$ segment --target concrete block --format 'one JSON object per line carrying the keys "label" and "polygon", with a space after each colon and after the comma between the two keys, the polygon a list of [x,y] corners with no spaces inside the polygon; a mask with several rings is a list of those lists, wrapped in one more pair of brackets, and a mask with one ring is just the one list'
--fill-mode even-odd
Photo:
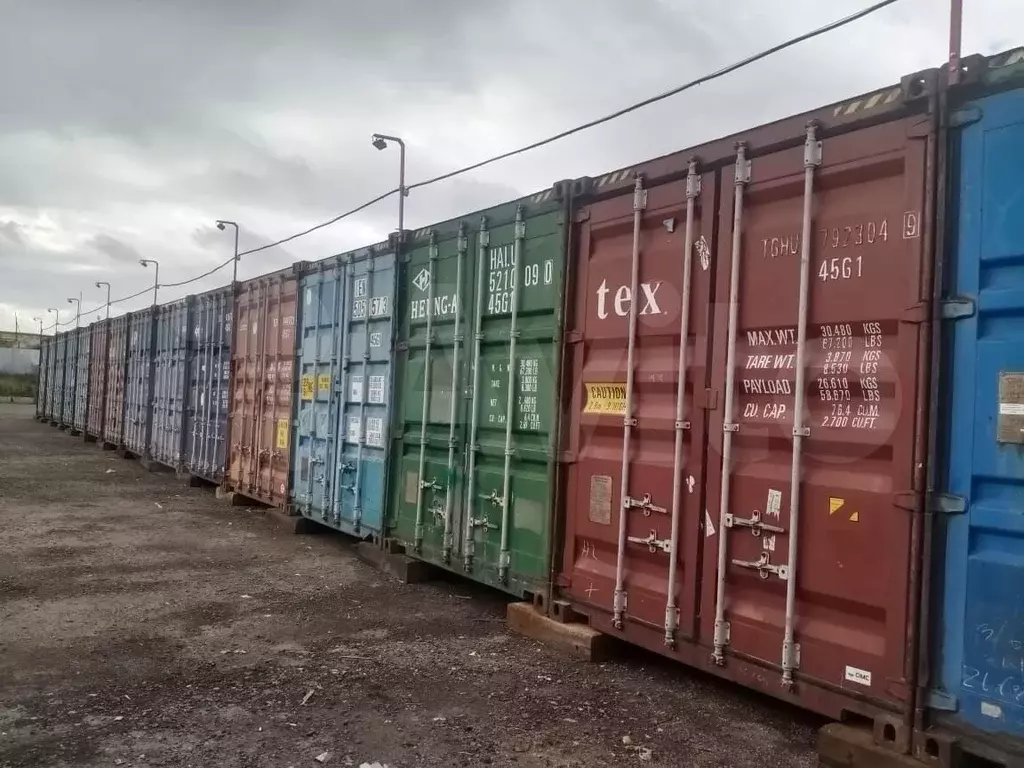
{"label": "concrete block", "polygon": [[597,662],[606,660],[614,656],[617,644],[614,638],[607,636],[583,623],[563,623],[550,618],[537,611],[530,602],[509,603],[507,608],[506,621],[508,628],[512,631],[539,641],[554,649],[581,660]]}
{"label": "concrete block", "polygon": [[427,582],[436,579],[438,575],[438,569],[430,564],[403,554],[388,552],[373,542],[360,542],[356,547],[357,556],[365,562],[378,569],[395,577],[401,582],[410,584]]}

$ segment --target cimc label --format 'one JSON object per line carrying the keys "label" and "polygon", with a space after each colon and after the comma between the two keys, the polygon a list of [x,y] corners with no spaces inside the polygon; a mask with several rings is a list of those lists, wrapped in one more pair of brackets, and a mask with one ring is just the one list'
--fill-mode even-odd
{"label": "cimc label", "polygon": [[595,414],[603,414],[624,415],[626,411],[626,388],[624,384],[614,383],[586,383],[586,403],[582,413]]}

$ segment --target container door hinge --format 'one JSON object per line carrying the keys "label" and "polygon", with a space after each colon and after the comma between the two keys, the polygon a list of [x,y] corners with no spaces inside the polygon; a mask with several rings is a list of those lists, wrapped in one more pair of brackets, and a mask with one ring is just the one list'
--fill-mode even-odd
{"label": "container door hinge", "polygon": [[947,125],[951,128],[962,128],[978,122],[982,120],[984,114],[981,108],[974,105],[968,105],[954,111],[949,116]]}
{"label": "container door hinge", "polygon": [[[943,493],[929,493],[927,497],[926,505],[928,513],[953,515],[966,513],[968,504],[966,497]],[[914,492],[902,492],[895,494],[894,505],[902,509],[916,513],[920,513],[919,494]]]}
{"label": "container door hinge", "polygon": [[571,330],[566,332],[565,337],[566,343],[573,344],[579,343],[583,341],[583,333],[578,330]]}
{"label": "container door hinge", "polygon": [[926,703],[929,708],[939,711],[950,712],[956,712],[958,709],[958,701],[956,697],[944,691],[936,689],[929,689],[926,695]]}
{"label": "container door hinge", "polygon": [[401,351],[407,351],[409,347],[408,342],[403,341],[396,344],[396,350]]}
{"label": "container door hinge", "polygon": [[934,129],[932,118],[927,116],[910,125],[907,130],[907,137],[913,139],[920,139],[929,137],[933,133]]}
{"label": "container door hinge", "polygon": [[574,216],[574,221],[578,223],[589,221],[590,217],[590,208],[584,208],[576,212]]}

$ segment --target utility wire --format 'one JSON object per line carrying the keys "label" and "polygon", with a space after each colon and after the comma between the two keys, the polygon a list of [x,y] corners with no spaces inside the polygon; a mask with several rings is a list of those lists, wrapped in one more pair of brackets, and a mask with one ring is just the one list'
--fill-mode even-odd
{"label": "utility wire", "polygon": [[[801,43],[846,26],[896,3],[901,0],[882,0],[852,14],[790,39],[726,66],[718,70],[603,116],[518,148],[425,180],[406,186],[406,192],[434,184],[547,145],[626,115],[732,73]],[[238,253],[239,257],[264,251],[292,241],[334,224],[398,193],[400,188],[395,188],[335,217],[279,240]],[[180,282],[161,284],[157,287],[180,287],[202,279],[222,269],[234,260],[233,256],[227,261],[200,275]],[[110,305],[136,298],[152,288],[146,288],[133,295],[109,301]],[[104,304],[83,315],[106,308],[108,304]],[[69,321],[58,324],[62,326],[68,325]],[[56,323],[45,330],[56,327]]]}

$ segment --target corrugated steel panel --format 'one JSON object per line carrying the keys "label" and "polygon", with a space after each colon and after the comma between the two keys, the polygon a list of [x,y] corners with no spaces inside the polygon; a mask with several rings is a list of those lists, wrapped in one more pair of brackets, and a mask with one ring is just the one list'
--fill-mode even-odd
{"label": "corrugated steel panel", "polygon": [[908,79],[896,97],[803,115],[636,167],[631,188],[617,179],[577,216],[575,306],[569,330],[571,425],[564,446],[567,516],[561,592],[596,628],[833,717],[856,711],[888,726],[898,747],[908,747],[920,568],[915,517],[896,505],[926,458],[917,406],[928,334],[915,319],[928,308],[931,255],[924,223],[934,196],[928,167],[932,143],[927,98],[935,73]]}
{"label": "corrugated steel panel", "polygon": [[37,384],[36,413],[37,419],[42,420],[47,417],[47,407],[48,389],[50,382],[50,361],[52,357],[52,337],[40,337],[40,361]]}
{"label": "corrugated steel panel", "polygon": [[64,354],[61,358],[64,369],[63,375],[62,402],[60,416],[60,423],[62,427],[73,428],[75,413],[75,403],[77,384],[78,358],[78,347],[79,335],[76,329],[65,333],[63,342],[64,346]]}
{"label": "corrugated steel panel", "polygon": [[110,320],[94,322],[90,327],[90,351],[89,394],[88,413],[86,429],[88,435],[95,438],[103,437],[107,395],[108,339]]}
{"label": "corrugated steel panel", "polygon": [[65,358],[67,351],[66,332],[55,332],[52,342],[53,352],[50,364],[51,373],[47,407],[47,416],[54,425],[60,424],[62,416],[64,395]]}
{"label": "corrugated steel panel", "polygon": [[304,516],[347,533],[362,537],[380,534],[382,524],[388,452],[392,382],[391,358],[395,283],[394,254],[378,248],[344,255],[317,264],[317,271],[301,279],[301,301],[299,315],[300,341],[298,362],[299,396],[296,400],[295,470],[292,475],[291,501],[294,509]]}
{"label": "corrugated steel panel", "polygon": [[1024,585],[1024,451],[1024,197],[1020,175],[1024,165],[1024,91],[1014,90],[967,104],[959,115],[975,122],[963,129],[960,151],[958,234],[953,261],[949,309],[959,318],[953,325],[948,397],[941,410],[948,415],[945,434],[944,495],[934,499],[948,514],[941,516],[945,535],[945,565],[938,577],[942,588],[935,637],[938,684],[947,698],[947,722],[1014,738],[1019,761],[1024,747],[1024,615],[1021,610]]}
{"label": "corrugated steel panel", "polygon": [[231,445],[226,482],[230,490],[272,506],[285,507],[288,499],[290,460],[292,404],[296,347],[295,331],[298,283],[294,267],[243,282],[236,297],[233,354],[232,402],[229,431]]}
{"label": "corrugated steel panel", "polygon": [[89,326],[77,329],[74,333],[76,338],[75,342],[76,354],[74,404],[74,411],[72,420],[73,434],[79,434],[85,432],[88,415],[88,406],[90,389],[91,335]]}
{"label": "corrugated steel panel", "polygon": [[127,364],[132,314],[127,314],[110,320],[109,337],[107,348],[107,369],[105,411],[103,433],[103,439],[105,444],[118,448],[124,448],[127,398]]}
{"label": "corrugated steel panel", "polygon": [[190,348],[188,407],[186,413],[186,470],[192,475],[219,484],[224,478],[230,398],[231,353],[233,334],[233,288],[226,287],[195,296],[192,344]]}
{"label": "corrugated steel panel", "polygon": [[155,315],[153,307],[132,313],[129,320],[126,371],[125,416],[123,445],[128,452],[143,460],[148,460],[152,425],[153,380],[155,332]]}
{"label": "corrugated steel panel", "polygon": [[184,471],[186,427],[185,423],[190,379],[188,365],[191,357],[193,313],[193,297],[188,297],[156,308],[154,359],[153,370],[152,424],[150,432],[150,460],[174,469]]}
{"label": "corrugated steel panel", "polygon": [[533,202],[531,197],[430,228],[413,238],[400,266],[399,340],[396,364],[396,425],[388,534],[412,555],[517,595],[543,595],[548,591],[553,524],[554,451],[559,413],[557,403],[561,317],[568,185],[559,185],[559,195]]}

